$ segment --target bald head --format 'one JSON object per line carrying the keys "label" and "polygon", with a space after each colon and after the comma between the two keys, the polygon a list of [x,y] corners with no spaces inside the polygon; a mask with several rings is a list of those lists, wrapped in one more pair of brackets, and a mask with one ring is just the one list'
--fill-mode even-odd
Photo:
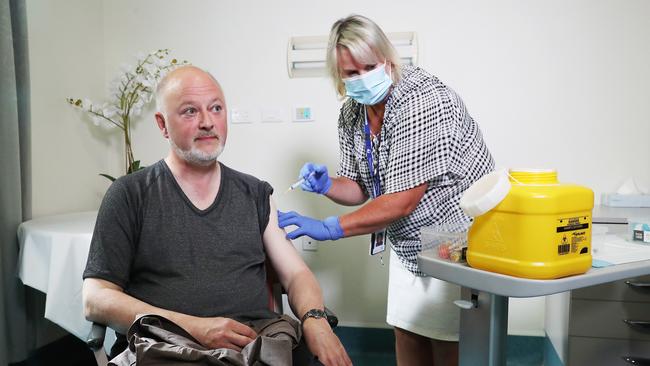
{"label": "bald head", "polygon": [[182,66],[168,73],[159,83],[156,90],[156,102],[158,110],[155,114],[156,122],[163,136],[168,139],[171,147],[170,159],[178,162],[182,161],[193,166],[206,166],[213,165],[225,146],[227,135],[227,111],[222,89],[214,77],[204,70],[194,66]]}
{"label": "bald head", "polygon": [[164,115],[167,115],[167,99],[171,91],[181,87],[184,81],[194,80],[198,79],[207,78],[213,82],[221,90],[222,90],[220,85],[214,76],[208,72],[198,67],[191,65],[184,65],[186,66],[181,66],[169,72],[161,79],[156,88],[155,95],[156,110]]}

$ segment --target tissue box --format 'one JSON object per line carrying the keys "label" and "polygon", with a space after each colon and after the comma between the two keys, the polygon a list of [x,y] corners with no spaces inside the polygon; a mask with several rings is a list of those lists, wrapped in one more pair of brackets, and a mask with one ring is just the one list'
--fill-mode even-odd
{"label": "tissue box", "polygon": [[650,218],[640,219],[634,219],[630,218],[628,221],[628,238],[634,242],[650,244]]}
{"label": "tissue box", "polygon": [[610,193],[606,193],[602,195],[602,204],[607,206],[614,207],[650,207],[650,195],[638,194],[624,194]]}

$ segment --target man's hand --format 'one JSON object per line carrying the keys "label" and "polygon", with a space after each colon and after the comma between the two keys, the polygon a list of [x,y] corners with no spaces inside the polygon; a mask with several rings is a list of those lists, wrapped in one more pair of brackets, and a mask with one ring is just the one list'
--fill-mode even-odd
{"label": "man's hand", "polygon": [[248,344],[254,340],[257,336],[254,330],[243,324],[232,319],[220,317],[208,318],[191,317],[185,329],[204,346],[211,349],[223,348],[227,348],[235,350],[239,352]]}
{"label": "man's hand", "polygon": [[326,319],[307,318],[303,323],[303,334],[308,347],[313,355],[317,357],[320,362],[327,366],[352,365],[351,361],[339,339],[333,332]]}

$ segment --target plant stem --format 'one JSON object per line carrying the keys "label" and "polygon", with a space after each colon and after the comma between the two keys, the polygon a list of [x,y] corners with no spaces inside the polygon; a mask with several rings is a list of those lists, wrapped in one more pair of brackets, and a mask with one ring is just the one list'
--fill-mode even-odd
{"label": "plant stem", "polygon": [[124,130],[123,126],[109,118],[108,118],[102,114],[104,113],[99,113],[95,111],[91,110],[87,111],[92,114],[100,117],[108,121],[116,126],[121,129]]}
{"label": "plant stem", "polygon": [[131,167],[134,160],[133,153],[131,145],[130,133],[131,133],[129,124],[128,117],[124,119],[126,129],[124,131],[125,156],[125,174],[128,174],[129,168]]}

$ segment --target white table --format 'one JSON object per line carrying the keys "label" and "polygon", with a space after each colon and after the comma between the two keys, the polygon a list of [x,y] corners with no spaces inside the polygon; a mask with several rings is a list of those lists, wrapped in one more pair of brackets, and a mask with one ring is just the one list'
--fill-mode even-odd
{"label": "white table", "polygon": [[92,325],[83,317],[82,292],[82,274],[85,268],[92,235],[97,215],[97,211],[85,212],[45,217],[24,222],[18,227],[18,235],[20,247],[18,270],[18,275],[24,284],[46,293],[45,317],[72,334],[85,341]]}
{"label": "white table", "polygon": [[460,327],[459,362],[461,366],[487,365],[492,366],[505,365],[505,350],[507,330],[508,297],[533,297],[553,294],[580,288],[614,281],[626,278],[650,274],[650,260],[629,263],[601,268],[592,268],[584,274],[550,280],[539,280],[519,278],[473,268],[439,259],[436,250],[422,251],[418,256],[418,261],[421,271],[430,276],[462,286],[461,298],[473,304],[472,308],[461,311]]}

